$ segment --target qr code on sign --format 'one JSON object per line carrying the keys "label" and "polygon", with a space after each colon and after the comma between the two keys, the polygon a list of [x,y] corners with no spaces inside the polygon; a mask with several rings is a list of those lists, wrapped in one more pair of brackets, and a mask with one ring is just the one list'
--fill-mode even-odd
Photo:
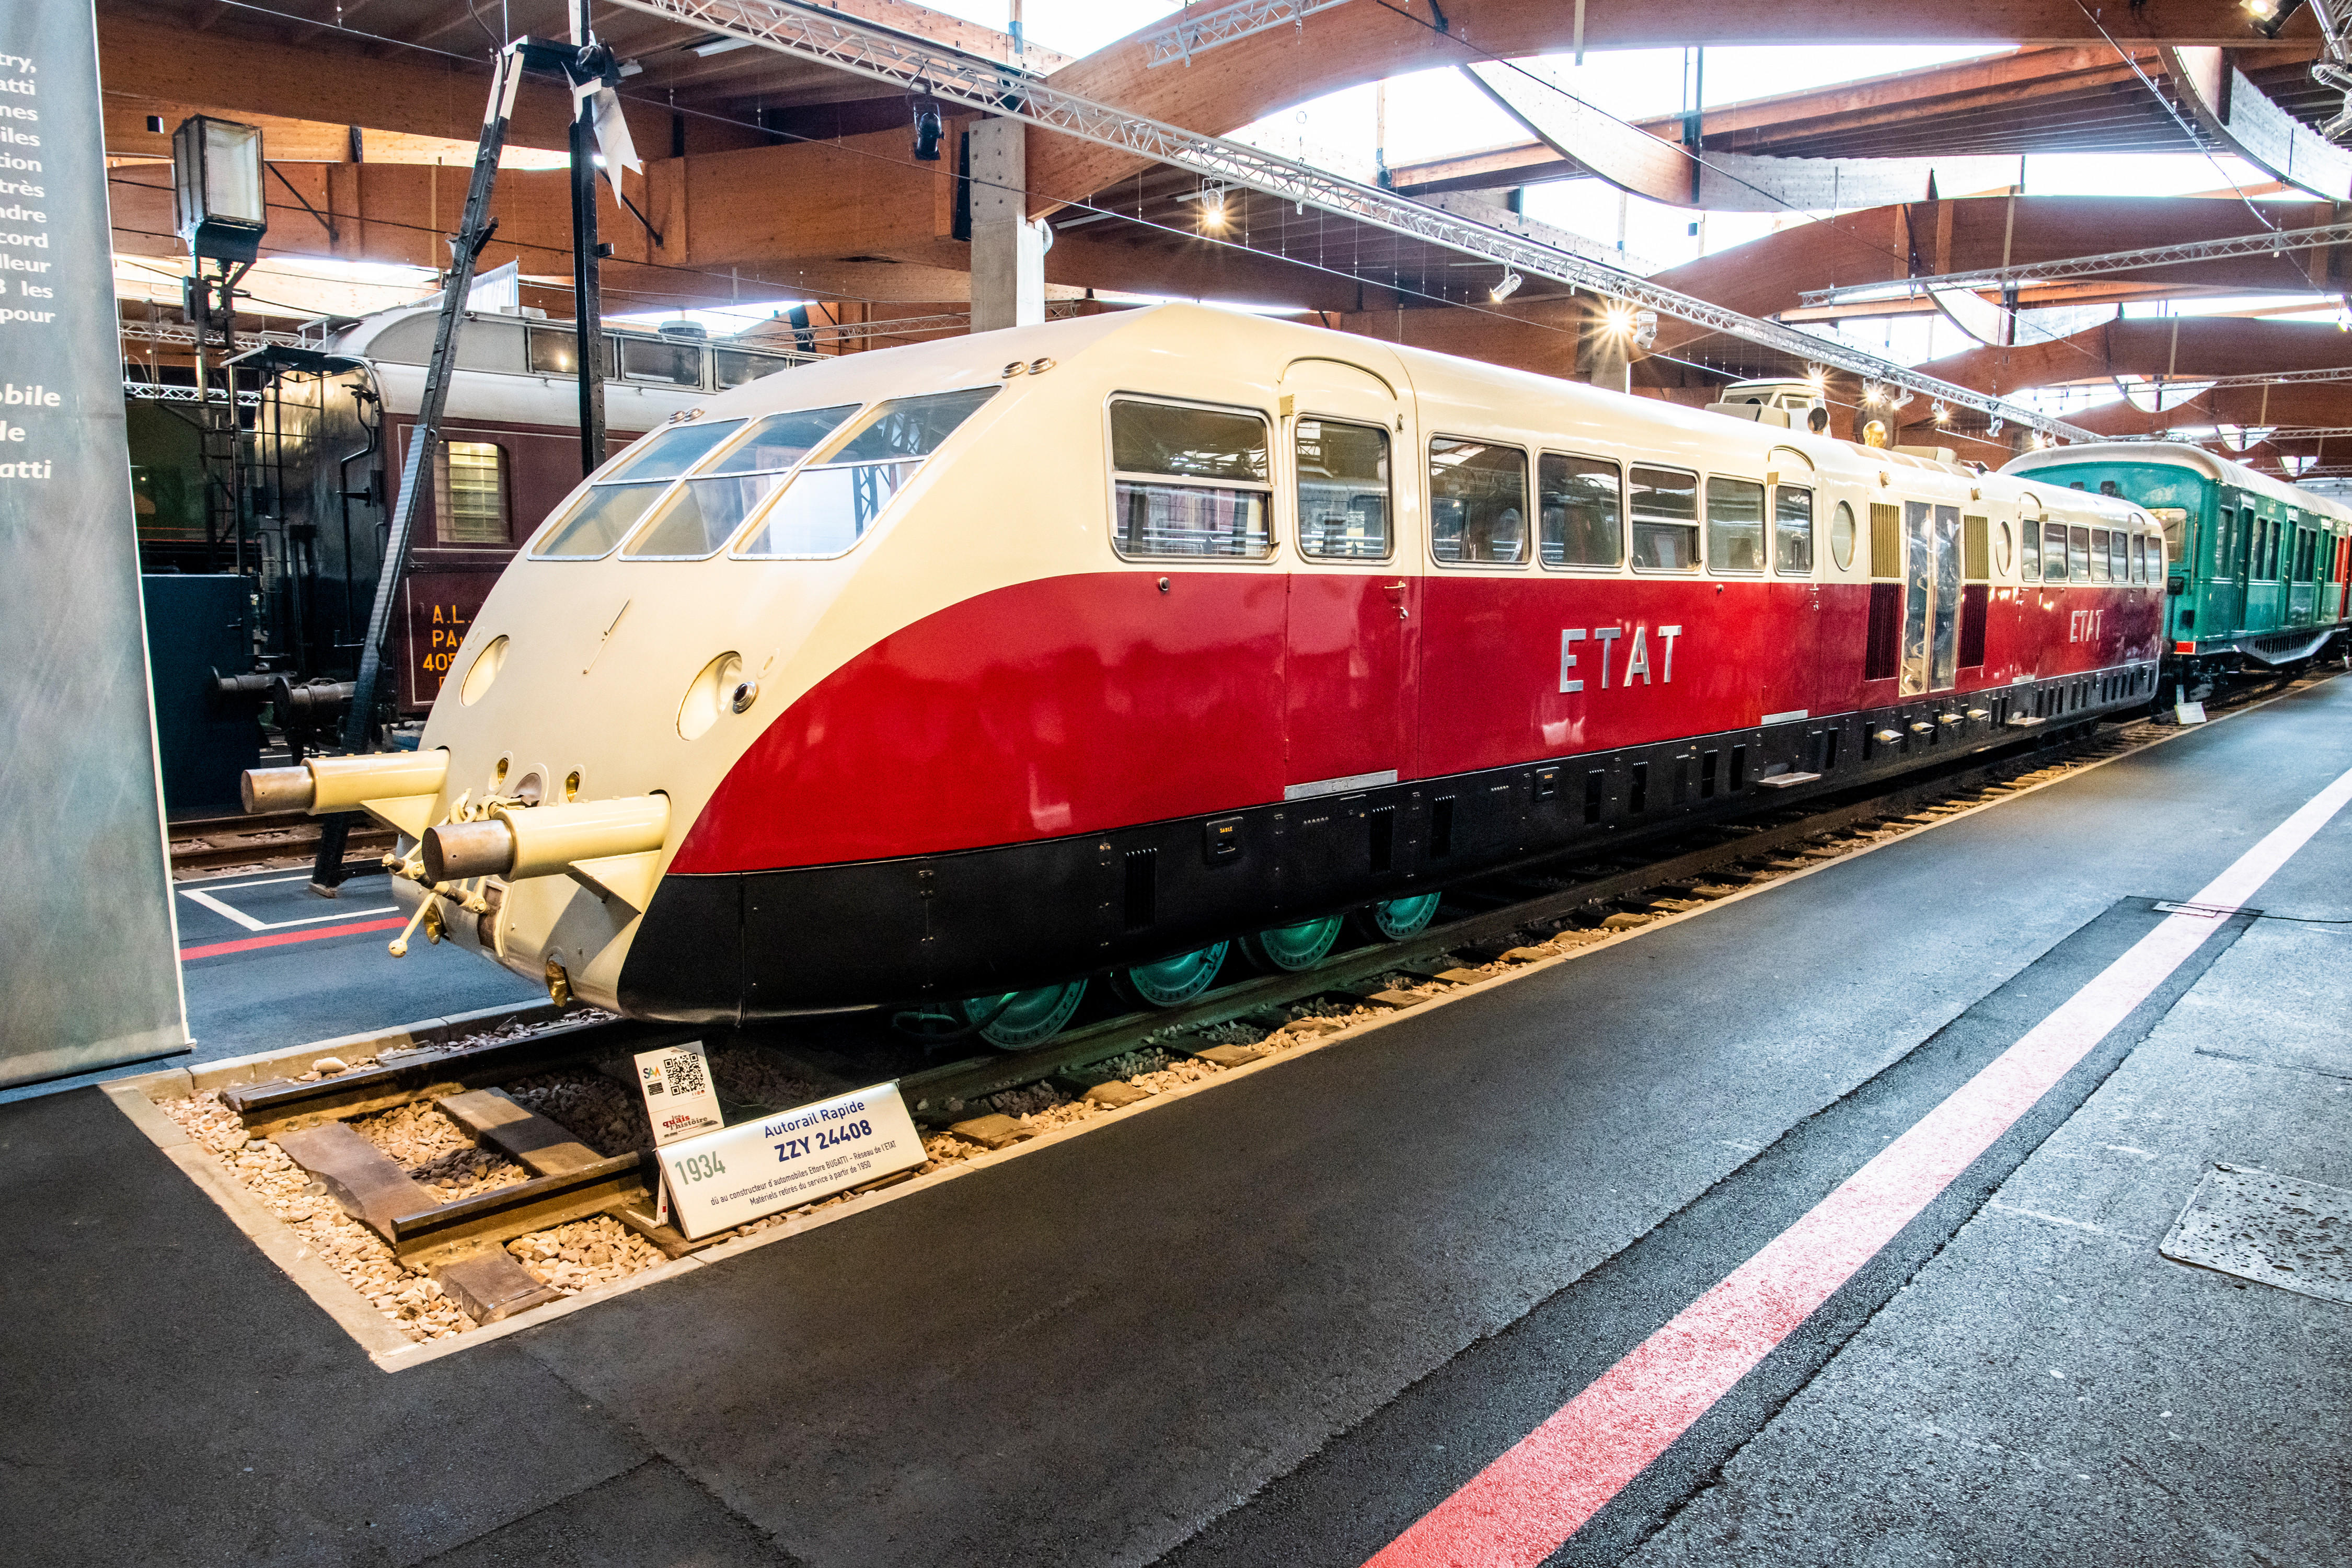
{"label": "qr code on sign", "polygon": [[699,1094],[705,1090],[705,1066],[703,1058],[696,1055],[681,1054],[668,1058],[664,1064],[667,1090],[673,1094]]}

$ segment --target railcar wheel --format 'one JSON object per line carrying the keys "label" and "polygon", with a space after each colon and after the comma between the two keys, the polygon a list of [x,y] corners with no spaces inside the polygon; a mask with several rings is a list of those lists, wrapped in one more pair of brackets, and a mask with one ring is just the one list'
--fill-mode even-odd
{"label": "railcar wheel", "polygon": [[1112,987],[1125,999],[1136,1005],[1167,1008],[1180,1005],[1202,994],[1213,983],[1226,956],[1230,943],[1222,941],[1211,946],[1151,963],[1133,965],[1111,974]]}
{"label": "railcar wheel", "polygon": [[1396,941],[1413,936],[1428,927],[1435,917],[1442,898],[1437,892],[1371,903],[1358,913],[1358,923],[1367,936],[1374,940]]}
{"label": "railcar wheel", "polygon": [[1333,916],[1262,931],[1239,939],[1244,952],[1250,961],[1263,969],[1289,972],[1304,970],[1321,961],[1335,944],[1344,921],[1343,916]]}
{"label": "railcar wheel", "polygon": [[1065,1026],[1080,1004],[1087,988],[1087,980],[1082,979],[1063,984],[968,999],[959,1005],[964,1019],[983,1040],[1001,1049],[1018,1049],[1049,1039]]}

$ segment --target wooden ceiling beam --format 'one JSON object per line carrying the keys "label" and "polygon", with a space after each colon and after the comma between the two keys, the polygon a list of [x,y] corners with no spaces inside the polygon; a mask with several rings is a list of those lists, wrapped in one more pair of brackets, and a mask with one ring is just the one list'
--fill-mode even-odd
{"label": "wooden ceiling beam", "polygon": [[[1337,6],[1197,55],[1190,65],[1150,66],[1150,39],[1168,27],[1163,18],[1052,75],[1054,86],[1193,131],[1222,135],[1297,102],[1414,70],[1455,66],[1486,56],[1508,58],[1564,51],[1572,46],[1577,7],[1552,0],[1454,0],[1444,7],[1448,31],[1441,34],[1418,7]],[[1972,6],[1922,7],[1909,0],[1843,0],[1839,3],[1727,6],[1719,0],[1652,0],[1645,5],[1591,6],[1584,18],[1584,46],[1591,50],[1707,45],[1813,44],[1832,36],[1845,43],[1918,43],[2105,47],[2094,11],[2072,0],[1992,0]],[[2238,0],[2147,0],[2130,10],[2133,46],[2194,44],[2246,50],[2309,48],[2315,25],[2303,15],[2290,22],[2278,47],[2263,38]],[[1032,129],[1027,160],[1033,185],[1050,200],[1100,189],[1132,173],[1139,161],[1132,154]]]}

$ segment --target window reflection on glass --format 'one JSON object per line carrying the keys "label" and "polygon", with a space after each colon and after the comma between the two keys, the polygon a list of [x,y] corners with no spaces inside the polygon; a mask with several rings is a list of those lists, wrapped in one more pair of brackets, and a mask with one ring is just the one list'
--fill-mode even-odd
{"label": "window reflection on glass", "polygon": [[2092,530],[2090,549],[2091,582],[2106,582],[2110,580],[2109,533],[2104,530]]}
{"label": "window reflection on glass", "polygon": [[1764,487],[1759,482],[1717,476],[1706,480],[1706,526],[1708,559],[1717,572],[1760,573],[1765,567]]}
{"label": "window reflection on glass", "polygon": [[1545,452],[1538,459],[1539,547],[1541,562],[1548,566],[1616,567],[1622,556],[1622,492],[1619,468],[1612,462]]}
{"label": "window reflection on glass", "polygon": [[1776,488],[1774,506],[1775,562],[1779,573],[1809,576],[1813,568],[1813,492],[1809,489],[1783,486]]}
{"label": "window reflection on glass", "polygon": [[1856,542],[1857,521],[1849,502],[1840,501],[1833,511],[1831,528],[1831,545],[1833,562],[1841,572],[1851,567]]}
{"label": "window reflection on glass", "polygon": [[[737,552],[743,556],[761,558],[825,558],[845,552],[869,531],[932,452],[998,390],[988,387],[890,400],[868,412],[848,437],[815,465],[799,468],[782,491],[754,521]],[[833,410],[807,416],[820,420]],[[775,437],[789,444],[789,431]]]}
{"label": "window reflection on glass", "polygon": [[2020,570],[2021,579],[2028,582],[2040,581],[2042,576],[2041,525],[2036,520],[2027,520],[2020,524]]}
{"label": "window reflection on glass", "polygon": [[743,384],[790,367],[792,361],[782,356],[738,350],[713,349],[712,355],[716,388],[722,390]]}
{"label": "window reflection on glass", "polygon": [[547,374],[576,375],[578,364],[576,334],[569,331],[534,328],[529,331],[529,362],[531,372]]}
{"label": "window reflection on glass", "polygon": [[2087,527],[2078,526],[2068,529],[2068,577],[2074,582],[2090,582],[2090,531]]}
{"label": "window reflection on glass", "polygon": [[785,482],[791,469],[857,411],[855,404],[771,416],[756,422],[743,437],[681,485],[656,519],[627,544],[626,555],[701,559],[720,549],[764,499]]}
{"label": "window reflection on glass", "polygon": [[438,539],[443,543],[508,543],[510,535],[506,494],[506,453],[495,443],[444,440],[436,452],[435,493]]}
{"label": "window reflection on glass", "polygon": [[700,387],[702,384],[702,345],[697,342],[624,337],[619,339],[621,376],[627,380],[661,382],[681,386]]}
{"label": "window reflection on glass", "polygon": [[1699,543],[1696,519],[1697,479],[1693,473],[1636,465],[1631,471],[1633,529],[1633,563],[1637,570],[1688,572],[1697,570]]}
{"label": "window reflection on glass", "polygon": [[668,486],[668,482],[742,426],[741,419],[670,425],[640,440],[612,460],[585,490],[543,531],[532,554],[543,558],[593,559],[607,553],[643,517]]}
{"label": "window reflection on glass", "polygon": [[1439,563],[1521,565],[1528,558],[1528,531],[1527,517],[1528,463],[1526,454],[1516,447],[1451,437],[1434,437],[1430,444],[1433,555]]}
{"label": "window reflection on glass", "polygon": [[1265,421],[1257,414],[1121,400],[1111,407],[1112,466],[1117,471],[1217,480],[1243,484],[1263,484],[1268,479],[1268,447]]}
{"label": "window reflection on glass", "polygon": [[1299,548],[1307,555],[1340,558],[1384,558],[1389,552],[1389,447],[1387,432],[1381,427],[1302,417],[1295,426]]}
{"label": "window reflection on glass", "polygon": [[1117,548],[1127,555],[1260,557],[1271,552],[1268,432],[1259,414],[1121,399],[1110,405],[1110,427],[1114,489],[1113,540]]}

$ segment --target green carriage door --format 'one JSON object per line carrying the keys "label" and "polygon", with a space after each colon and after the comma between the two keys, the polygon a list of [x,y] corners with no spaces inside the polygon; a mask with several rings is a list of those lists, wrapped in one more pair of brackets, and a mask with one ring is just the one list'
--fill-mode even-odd
{"label": "green carriage door", "polygon": [[2222,490],[2221,511],[2204,563],[2205,589],[2195,631],[2200,637],[2222,637],[2246,624],[2247,584],[2254,530],[2252,507],[2244,495]]}

